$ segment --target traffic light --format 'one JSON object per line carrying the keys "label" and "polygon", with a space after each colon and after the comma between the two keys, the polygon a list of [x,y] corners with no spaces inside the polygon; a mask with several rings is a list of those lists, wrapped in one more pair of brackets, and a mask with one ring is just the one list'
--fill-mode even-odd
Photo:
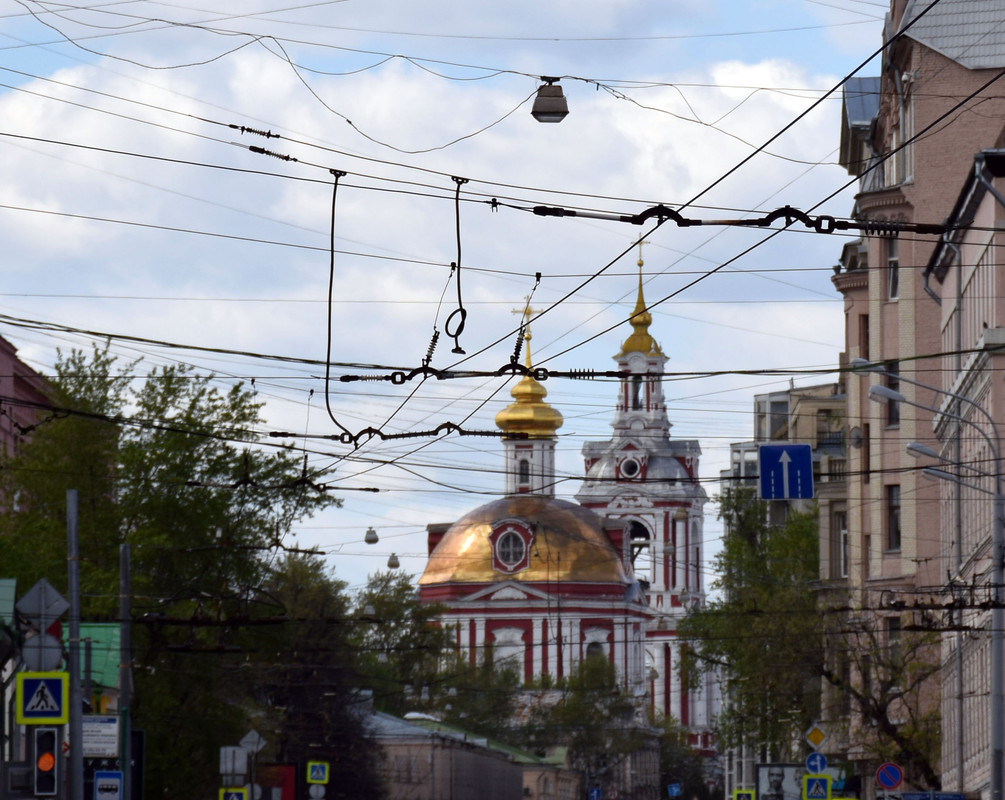
{"label": "traffic light", "polygon": [[34,763],[33,767],[34,779],[34,792],[36,796],[57,796],[59,789],[59,727],[34,727]]}

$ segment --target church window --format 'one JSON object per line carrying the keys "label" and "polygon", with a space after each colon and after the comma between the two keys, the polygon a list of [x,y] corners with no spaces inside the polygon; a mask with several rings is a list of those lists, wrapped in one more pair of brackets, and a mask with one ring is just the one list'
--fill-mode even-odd
{"label": "church window", "polygon": [[525,554],[525,544],[522,538],[514,531],[507,531],[498,540],[497,548],[500,561],[505,565],[511,568],[517,565],[522,561]]}
{"label": "church window", "polygon": [[623,477],[630,478],[634,478],[639,475],[641,468],[639,462],[633,458],[626,458],[621,463],[621,473]]}
{"label": "church window", "polygon": [[493,561],[493,567],[500,572],[511,574],[527,568],[530,564],[530,551],[534,537],[533,531],[523,520],[507,520],[495,526],[489,536],[489,541],[492,549]]}
{"label": "church window", "polygon": [[528,459],[520,459],[518,467],[519,473],[519,482],[522,486],[528,484],[530,480],[530,465]]}
{"label": "church window", "polygon": [[631,392],[631,406],[632,410],[642,410],[642,375],[632,375]]}

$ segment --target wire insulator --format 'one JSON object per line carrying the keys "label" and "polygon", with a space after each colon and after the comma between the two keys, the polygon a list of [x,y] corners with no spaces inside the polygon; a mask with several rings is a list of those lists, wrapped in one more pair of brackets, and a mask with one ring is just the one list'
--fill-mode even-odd
{"label": "wire insulator", "polygon": [[423,361],[423,366],[428,366],[432,359],[440,334],[439,330],[434,329],[427,351],[427,353]]}
{"label": "wire insulator", "polygon": [[594,380],[596,377],[596,371],[592,369],[580,369],[576,370],[571,370],[568,377],[577,380]]}

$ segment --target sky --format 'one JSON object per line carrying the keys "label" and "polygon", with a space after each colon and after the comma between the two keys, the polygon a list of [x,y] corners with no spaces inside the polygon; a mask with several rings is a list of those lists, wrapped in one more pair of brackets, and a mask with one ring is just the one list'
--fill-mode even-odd
{"label": "sky", "polygon": [[[252,382],[264,405],[263,441],[306,453],[312,477],[345,502],[296,526],[290,546],[316,547],[341,579],[358,588],[395,553],[405,571],[419,575],[425,562],[427,523],[451,522],[504,490],[500,439],[435,431],[443,425],[490,432],[516,378],[496,374],[513,356],[521,311],[530,301],[532,362],[551,371],[608,370],[629,332],[642,259],[644,291],[654,317],[651,331],[668,357],[666,391],[673,436],[701,443],[700,476],[713,499],[732,443],[752,439],[754,394],[833,381],[844,340],[842,300],[830,281],[842,247],[855,234],[811,232],[801,225],[749,229],[709,222],[762,217],[780,206],[847,219],[855,186],[837,162],[843,78],[876,74],[885,4],[866,0],[592,0],[494,3],[397,0],[177,0],[110,0],[69,3],[0,0],[0,237],[4,271],[0,332],[33,369],[51,375],[58,353],[106,341],[124,364],[142,356],[141,372],[171,363],[188,363],[225,386]],[[614,381],[545,379],[549,400],[566,418],[557,442],[558,495],[570,500],[581,484],[583,443],[609,438],[616,391]],[[530,114],[534,94],[544,78],[559,78],[571,112],[560,124],[539,124]],[[642,226],[619,220],[661,204],[706,224],[681,227],[652,217]],[[706,559],[713,557],[721,531],[712,500],[706,507]],[[401,378],[427,361],[435,370],[471,373],[456,377]],[[540,206],[588,212],[594,217],[537,215]],[[377,545],[363,543],[369,526],[379,532]]]}

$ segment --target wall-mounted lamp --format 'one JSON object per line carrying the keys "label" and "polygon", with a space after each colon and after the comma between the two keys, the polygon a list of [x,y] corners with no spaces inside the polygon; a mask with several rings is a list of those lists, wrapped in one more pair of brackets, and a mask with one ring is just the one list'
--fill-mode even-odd
{"label": "wall-mounted lamp", "polygon": [[569,113],[567,101],[560,86],[556,84],[559,79],[542,76],[541,80],[545,82],[538,90],[532,109],[532,116],[538,121],[544,123],[557,123],[562,121]]}
{"label": "wall-mounted lamp", "polygon": [[388,569],[395,569],[400,566],[400,562],[398,557],[393,552],[388,559],[387,564]]}
{"label": "wall-mounted lamp", "polygon": [[374,528],[371,525],[366,531],[364,539],[365,543],[370,545],[378,543],[379,538]]}

